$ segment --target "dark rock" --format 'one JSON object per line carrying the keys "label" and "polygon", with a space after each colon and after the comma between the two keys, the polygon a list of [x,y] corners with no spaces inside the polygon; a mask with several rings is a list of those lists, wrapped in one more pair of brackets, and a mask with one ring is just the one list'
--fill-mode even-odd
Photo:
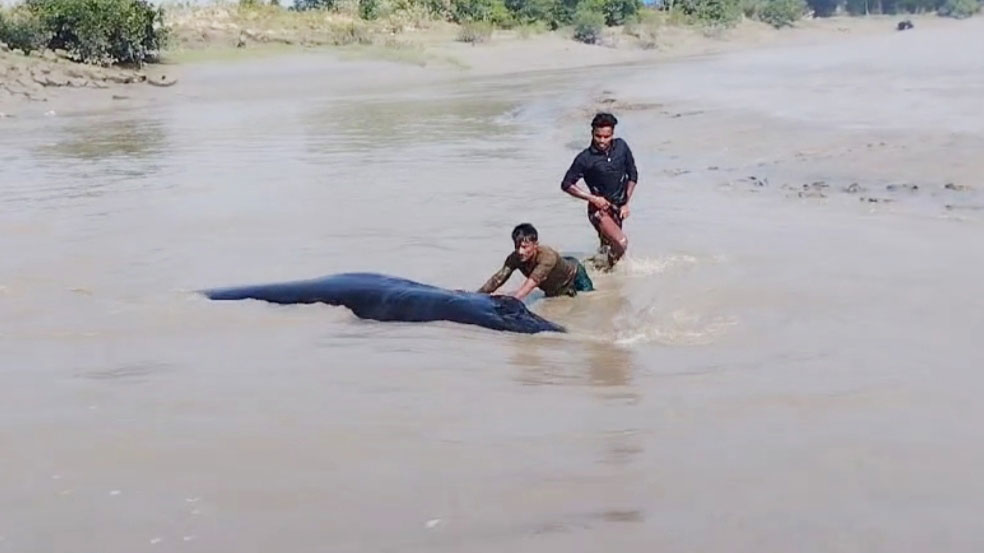
{"label": "dark rock", "polygon": [[906,191],[913,192],[918,191],[918,186],[913,184],[891,184],[886,186],[887,191]]}
{"label": "dark rock", "polygon": [[133,83],[137,81],[139,77],[135,75],[130,74],[118,73],[110,74],[105,77],[105,80],[119,84],[129,84]]}
{"label": "dark rock", "polygon": [[852,183],[852,184],[845,188],[844,191],[852,194],[861,192],[863,190],[858,183]]}
{"label": "dark rock", "polygon": [[33,78],[35,82],[43,86],[50,87],[58,87],[67,86],[69,83],[69,79],[64,75],[60,73],[51,73],[46,71],[44,72],[37,72],[33,73]]}
{"label": "dark rock", "polygon": [[74,67],[68,67],[63,71],[66,75],[72,78],[82,78],[89,77],[89,73],[85,71],[80,68]]}
{"label": "dark rock", "polygon": [[[40,85],[27,76],[21,76],[14,82],[21,88],[26,91],[38,92],[42,89],[41,85]],[[23,92],[26,94],[28,92]]]}
{"label": "dark rock", "polygon": [[[824,198],[827,196],[823,193],[823,189],[830,187],[824,181],[816,181],[812,183],[801,185],[800,189],[797,193],[797,197],[804,198]],[[782,188],[786,188],[785,184]],[[792,189],[794,187],[788,187]]]}
{"label": "dark rock", "polygon": [[167,87],[172,86],[177,83],[177,79],[169,78],[165,75],[161,75],[156,78],[147,78],[146,83],[153,86],[162,87]]}
{"label": "dark rock", "polygon": [[897,30],[902,31],[914,28],[914,26],[911,20],[902,20],[897,25]]}

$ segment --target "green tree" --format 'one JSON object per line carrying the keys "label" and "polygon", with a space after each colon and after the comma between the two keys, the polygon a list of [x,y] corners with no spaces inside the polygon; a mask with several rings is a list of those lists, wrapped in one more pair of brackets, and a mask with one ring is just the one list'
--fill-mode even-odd
{"label": "green tree", "polygon": [[587,3],[578,8],[574,20],[574,29],[573,38],[578,41],[588,44],[595,44],[600,42],[605,24],[605,17],[603,13],[595,7]]}
{"label": "green tree", "polygon": [[760,20],[777,28],[791,25],[802,17],[807,9],[806,0],[767,0],[762,7],[758,15]]}
{"label": "green tree", "polygon": [[830,17],[835,14],[838,6],[838,0],[806,0],[809,7],[815,17]]}
{"label": "green tree", "polygon": [[359,12],[361,17],[366,20],[373,20],[378,17],[379,5],[379,0],[358,0]]}
{"label": "green tree", "polygon": [[296,0],[290,10],[298,11],[319,10],[328,10],[334,7],[335,3],[335,0]]}
{"label": "green tree", "polygon": [[706,23],[729,25],[736,23],[742,17],[742,10],[739,4],[738,0],[677,0],[675,5],[685,14],[701,22]]}
{"label": "green tree", "polygon": [[0,10],[0,42],[7,44],[10,48],[20,50],[25,54],[29,54],[34,51],[43,49],[50,39],[50,34],[36,14],[21,6],[6,12]]}
{"label": "green tree", "polygon": [[601,7],[601,11],[605,18],[605,23],[610,26],[621,25],[638,13],[642,7],[642,0],[603,0]]}
{"label": "green tree", "polygon": [[505,0],[504,5],[516,21],[522,24],[527,24],[540,21],[549,22],[552,20],[553,7],[553,0]]}
{"label": "green tree", "polygon": [[90,63],[133,63],[138,65],[155,59],[168,40],[168,33],[163,21],[164,15],[163,8],[155,7],[145,0],[28,0],[26,5],[40,20],[51,36],[47,46],[52,49],[63,49],[79,61]]}
{"label": "green tree", "polygon": [[981,3],[977,0],[945,0],[937,11],[938,15],[961,19],[970,17],[981,11]]}

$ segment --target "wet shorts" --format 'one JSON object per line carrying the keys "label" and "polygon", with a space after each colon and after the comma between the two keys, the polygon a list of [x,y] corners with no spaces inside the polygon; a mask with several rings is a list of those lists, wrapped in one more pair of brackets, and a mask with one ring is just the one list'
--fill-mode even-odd
{"label": "wet shorts", "polygon": [[[598,218],[599,220],[600,210],[590,203],[588,203],[587,215],[592,225],[600,232]],[[623,225],[623,221],[620,216],[620,207],[613,204],[611,204],[611,208],[607,211],[620,229]]]}
{"label": "wet shorts", "polygon": [[565,256],[565,259],[573,263],[578,267],[570,289],[567,294],[573,296],[578,292],[583,292],[594,291],[593,283],[588,275],[584,266],[578,259],[569,256]]}

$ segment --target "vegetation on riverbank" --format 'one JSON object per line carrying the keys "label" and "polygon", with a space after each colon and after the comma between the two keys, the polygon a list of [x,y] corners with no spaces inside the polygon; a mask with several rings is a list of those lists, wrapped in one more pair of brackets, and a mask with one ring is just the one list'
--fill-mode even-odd
{"label": "vegetation on riverbank", "polygon": [[104,65],[113,64],[133,64],[138,66],[146,62],[155,61],[167,43],[168,29],[164,22],[164,13],[161,8],[153,6],[145,0],[28,0],[0,13],[0,41],[9,47],[28,53],[38,50],[61,51],[65,57],[79,62]]}
{"label": "vegetation on riverbank", "polygon": [[827,17],[835,15],[930,13],[961,18],[980,12],[982,0],[666,0],[657,8],[644,6],[640,0],[295,0],[289,7],[278,0],[241,0],[237,3],[151,5],[147,0],[28,0],[0,11],[0,42],[26,53],[46,50],[57,51],[70,60],[93,64],[139,64],[156,61],[168,45],[192,49],[211,44],[217,37],[241,47],[250,42],[313,45],[351,45],[401,46],[400,34],[439,24],[457,25],[456,40],[473,43],[487,42],[495,30],[514,29],[524,34],[558,30],[573,39],[590,44],[604,43],[606,28],[620,27],[642,47],[655,47],[660,29],[669,26],[731,27],[744,18],[762,21],[777,28],[793,25],[802,17]]}

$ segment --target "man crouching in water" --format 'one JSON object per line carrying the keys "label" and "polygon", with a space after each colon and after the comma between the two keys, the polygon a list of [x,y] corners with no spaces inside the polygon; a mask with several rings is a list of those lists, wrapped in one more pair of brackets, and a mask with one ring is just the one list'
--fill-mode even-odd
{"label": "man crouching in water", "polygon": [[[601,241],[601,253],[607,257],[600,267],[610,271],[627,251],[628,240],[622,229],[623,221],[629,217],[628,203],[632,196],[638,179],[638,174],[632,151],[623,139],[613,137],[617,119],[611,113],[598,113],[591,122],[592,138],[590,146],[578,153],[565,175],[561,184],[562,190],[570,195],[588,201],[587,214]],[[576,185],[582,177],[590,191],[586,192]]]}
{"label": "man crouching in water", "polygon": [[538,243],[538,232],[530,223],[516,225],[512,232],[512,238],[515,248],[506,258],[503,267],[490,278],[477,292],[490,294],[502,286],[510,277],[515,269],[519,269],[527,278],[519,290],[512,295],[522,301],[534,288],[539,287],[548,297],[565,295],[574,297],[578,292],[593,291],[593,284],[580,261],[572,257],[563,257],[554,249]]}

